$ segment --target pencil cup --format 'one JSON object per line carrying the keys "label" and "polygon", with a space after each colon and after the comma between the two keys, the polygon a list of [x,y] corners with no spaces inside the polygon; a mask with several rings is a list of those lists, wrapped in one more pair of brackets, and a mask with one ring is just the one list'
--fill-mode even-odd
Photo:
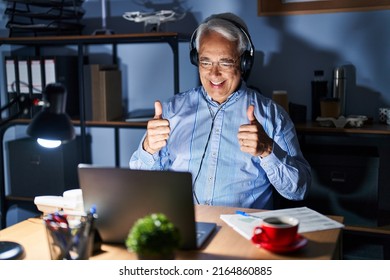
{"label": "pencil cup", "polygon": [[92,253],[94,237],[93,222],[94,217],[90,214],[83,216],[76,216],[55,213],[46,215],[43,219],[45,224],[51,258],[53,260],[88,260]]}

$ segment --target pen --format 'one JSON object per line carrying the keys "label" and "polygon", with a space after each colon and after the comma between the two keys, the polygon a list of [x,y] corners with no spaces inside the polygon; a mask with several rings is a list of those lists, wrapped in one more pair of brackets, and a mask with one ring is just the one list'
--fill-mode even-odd
{"label": "pen", "polygon": [[237,214],[244,216],[250,217],[262,220],[262,218],[258,217],[258,216],[247,213],[243,211],[237,210],[236,213]]}

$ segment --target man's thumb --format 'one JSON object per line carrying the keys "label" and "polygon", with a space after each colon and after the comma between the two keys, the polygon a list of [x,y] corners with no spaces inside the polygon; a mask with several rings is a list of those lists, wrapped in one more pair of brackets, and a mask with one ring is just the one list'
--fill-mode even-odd
{"label": "man's thumb", "polygon": [[256,120],[254,114],[254,105],[250,105],[247,110],[247,115],[248,119],[251,123]]}
{"label": "man's thumb", "polygon": [[161,119],[162,117],[162,106],[161,102],[157,100],[157,102],[156,100],[154,104],[155,110],[154,120],[155,119]]}

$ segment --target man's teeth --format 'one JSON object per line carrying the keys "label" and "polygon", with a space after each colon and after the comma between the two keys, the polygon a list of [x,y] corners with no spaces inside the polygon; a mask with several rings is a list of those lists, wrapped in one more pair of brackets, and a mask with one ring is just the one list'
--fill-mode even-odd
{"label": "man's teeth", "polygon": [[210,82],[214,85],[218,85],[222,84],[222,82]]}

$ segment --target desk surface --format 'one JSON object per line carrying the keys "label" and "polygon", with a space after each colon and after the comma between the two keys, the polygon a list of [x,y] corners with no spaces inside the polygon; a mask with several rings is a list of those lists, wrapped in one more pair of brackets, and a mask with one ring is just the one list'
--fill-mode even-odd
{"label": "desk surface", "polygon": [[[303,234],[308,240],[308,244],[302,249],[298,251],[286,254],[276,254],[256,247],[220,219],[220,214],[234,214],[237,208],[209,206],[197,206],[195,207],[197,221],[213,222],[217,223],[217,228],[213,235],[206,244],[203,249],[194,251],[180,251],[177,255],[177,259],[336,259],[341,257],[341,233],[342,229],[336,229],[313,232]],[[23,245],[26,251],[25,259],[45,260],[50,258],[45,229],[41,219],[37,218],[32,218],[0,231],[0,241],[14,241]],[[102,260],[117,260],[136,259],[136,255],[127,251],[124,246],[117,245],[103,244],[101,253],[92,257],[91,259]],[[336,216],[332,218],[339,222],[343,222],[343,218]],[[255,212],[260,210],[252,209],[241,209],[247,212]]]}

